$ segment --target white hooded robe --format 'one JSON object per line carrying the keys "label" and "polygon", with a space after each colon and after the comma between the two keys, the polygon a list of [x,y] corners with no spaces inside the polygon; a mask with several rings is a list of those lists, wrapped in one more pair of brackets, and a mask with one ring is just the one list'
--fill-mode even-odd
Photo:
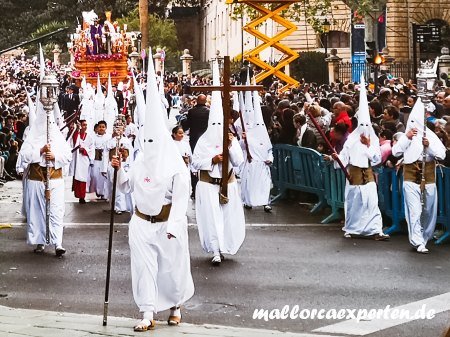
{"label": "white hooded robe", "polygon": [[[199,181],[196,187],[195,200],[196,216],[200,239],[202,247],[206,252],[236,254],[245,239],[245,221],[243,207],[237,182],[236,181],[228,183],[228,204],[219,204],[219,194],[220,186],[211,184],[207,182]],[[222,163],[212,164],[212,159],[216,154],[222,154],[223,116],[220,92],[214,91],[212,95],[211,106],[207,129],[198,141],[194,150],[192,161],[192,169],[208,171],[209,176],[213,178],[221,178]],[[240,166],[244,160],[243,154],[238,141],[234,138],[229,149],[229,168]],[[214,85],[219,85],[218,65],[214,64],[213,81]]]}
{"label": "white hooded robe", "polygon": [[[421,193],[420,185],[410,181],[403,181],[403,188],[406,220],[408,225],[409,239],[410,243],[415,247],[426,244],[432,237],[435,229],[437,216],[437,188],[435,183],[430,183],[425,185],[426,197],[425,214],[422,214]],[[423,147],[422,142],[424,126],[424,119],[425,107],[419,97],[413,108],[408,120],[405,132],[398,141],[392,148],[392,155],[397,156],[404,155],[404,164],[411,164],[418,160],[422,161],[422,155]],[[426,151],[426,162],[444,159],[446,154],[445,147],[433,131],[427,128],[426,131],[426,136],[429,141],[429,145]],[[418,133],[411,140],[405,135],[413,128],[417,128]]]}

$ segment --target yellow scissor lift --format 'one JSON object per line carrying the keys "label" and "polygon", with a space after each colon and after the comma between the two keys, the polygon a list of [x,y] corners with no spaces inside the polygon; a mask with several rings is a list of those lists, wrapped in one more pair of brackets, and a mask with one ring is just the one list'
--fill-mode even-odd
{"label": "yellow scissor lift", "polygon": [[[296,25],[287,20],[280,15],[282,11],[287,10],[289,6],[299,1],[287,0],[226,0],[226,4],[238,3],[247,5],[258,11],[261,15],[253,20],[243,27],[246,32],[254,36],[264,42],[251,50],[244,52],[243,58],[248,60],[263,70],[256,77],[257,84],[272,74],[287,84],[280,91],[284,91],[299,85],[299,82],[280,70],[288,65],[293,61],[299,57],[298,53],[280,42],[283,39],[293,33],[296,29]],[[271,47],[277,49],[284,55],[277,65],[273,66],[261,60],[259,56],[262,51]],[[260,32],[257,27],[266,21],[271,19],[286,29],[271,37]]]}

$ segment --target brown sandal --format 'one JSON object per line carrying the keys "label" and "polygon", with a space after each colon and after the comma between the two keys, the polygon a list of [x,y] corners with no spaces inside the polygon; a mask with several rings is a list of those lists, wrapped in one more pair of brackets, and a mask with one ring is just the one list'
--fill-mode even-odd
{"label": "brown sandal", "polygon": [[[144,332],[146,331],[155,329],[155,320],[142,319],[135,327],[134,325],[134,331],[137,332]],[[148,323],[150,324],[147,324]]]}
{"label": "brown sandal", "polygon": [[168,325],[173,326],[179,325],[181,322],[181,317],[179,316],[169,316],[168,321]]}
{"label": "brown sandal", "polygon": [[[181,313],[180,311],[180,316],[176,316],[170,315],[167,322],[168,322],[168,325],[172,326],[176,326],[180,324],[181,322],[182,316],[181,318]],[[173,310],[180,309],[180,307],[176,308],[177,307],[173,307],[169,310]]]}

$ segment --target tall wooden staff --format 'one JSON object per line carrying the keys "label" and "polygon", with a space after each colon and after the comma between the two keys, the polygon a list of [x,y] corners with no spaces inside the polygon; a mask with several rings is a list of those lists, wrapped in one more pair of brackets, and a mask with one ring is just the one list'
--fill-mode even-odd
{"label": "tall wooden staff", "polygon": [[[109,239],[108,246],[107,269],[106,279],[105,294],[104,305],[103,326],[107,326],[107,319],[109,299],[109,294],[110,274],[111,268],[112,246],[113,240],[114,218],[114,213],[116,193],[117,177],[118,168],[114,167],[113,182],[113,186],[111,200],[110,218]],[[124,126],[119,124],[119,120],[117,119],[115,129],[116,135],[116,139],[115,156],[119,158],[119,151],[121,136],[123,130],[118,130],[119,128]]]}
{"label": "tall wooden staff", "polygon": [[[335,154],[337,154],[337,153],[332,145],[326,136],[321,127],[320,127],[315,119],[309,110],[308,108],[307,110],[307,114],[317,130],[321,135],[329,149]],[[349,174],[347,170],[341,161],[338,156],[337,156],[335,160],[337,161],[340,167],[344,173],[349,182],[351,183],[351,179]]]}
{"label": "tall wooden staff", "polygon": [[250,164],[252,160],[252,158],[250,151],[246,135],[245,122],[244,124],[243,115],[239,108],[239,114],[242,131],[245,135],[243,138],[244,139],[244,143],[247,155],[247,159]]}
{"label": "tall wooden staff", "polygon": [[223,86],[195,86],[189,87],[189,90],[196,91],[221,91],[223,99],[222,100],[224,117],[223,120],[223,151],[222,155],[223,159],[222,164],[222,175],[219,196],[220,203],[224,204],[228,202],[228,186],[229,170],[228,166],[229,156],[229,143],[228,136],[230,113],[231,108],[230,105],[230,93],[233,91],[256,91],[264,89],[262,85],[248,85],[243,86],[239,85],[230,85],[230,59],[229,55],[224,57],[223,78]]}

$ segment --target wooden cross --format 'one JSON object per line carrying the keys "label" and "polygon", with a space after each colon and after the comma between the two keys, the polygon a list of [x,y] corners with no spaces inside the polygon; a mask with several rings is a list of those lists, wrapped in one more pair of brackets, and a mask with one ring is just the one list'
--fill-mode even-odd
{"label": "wooden cross", "polygon": [[234,91],[248,91],[263,90],[263,85],[230,85],[230,76],[231,72],[230,67],[230,56],[224,56],[223,79],[223,86],[194,86],[190,87],[190,90],[201,91],[220,91],[222,94],[222,101],[224,117],[223,120],[223,150],[222,157],[223,155],[222,168],[222,175],[219,198],[221,203],[224,204],[228,202],[228,188],[229,170],[228,166],[229,156],[228,143],[229,121],[231,113],[230,98],[230,93]]}

